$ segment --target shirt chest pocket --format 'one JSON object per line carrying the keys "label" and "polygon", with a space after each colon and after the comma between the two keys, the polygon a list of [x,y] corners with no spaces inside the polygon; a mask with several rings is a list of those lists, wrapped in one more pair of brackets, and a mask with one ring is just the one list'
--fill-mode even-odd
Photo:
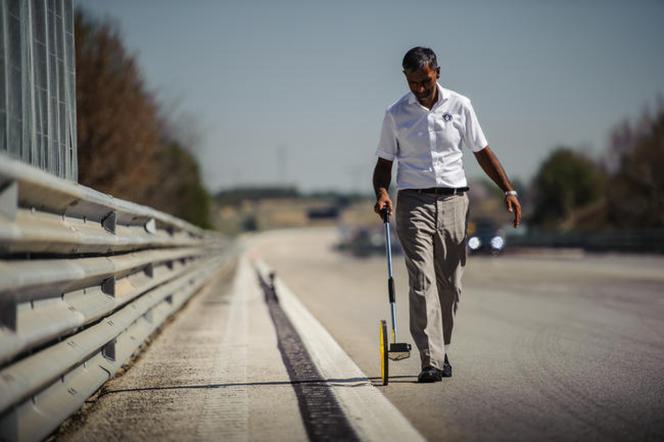
{"label": "shirt chest pocket", "polygon": [[435,134],[436,142],[435,144],[438,149],[444,149],[457,148],[460,144],[462,136],[459,126],[452,120],[447,122],[441,119],[434,122],[433,129]]}

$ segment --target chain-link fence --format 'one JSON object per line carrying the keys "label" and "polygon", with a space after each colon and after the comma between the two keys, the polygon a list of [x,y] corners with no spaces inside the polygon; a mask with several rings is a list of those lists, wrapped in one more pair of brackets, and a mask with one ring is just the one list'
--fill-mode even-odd
{"label": "chain-link fence", "polygon": [[0,0],[0,149],[15,158],[56,175],[73,181],[77,180],[75,76],[74,43],[74,21],[72,0]]}

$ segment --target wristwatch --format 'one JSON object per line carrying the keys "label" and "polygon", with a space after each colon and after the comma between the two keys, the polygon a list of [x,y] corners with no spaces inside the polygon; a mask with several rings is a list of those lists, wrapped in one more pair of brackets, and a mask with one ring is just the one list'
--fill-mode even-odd
{"label": "wristwatch", "polygon": [[517,191],[513,190],[509,190],[511,191],[505,191],[504,193],[505,197],[510,196],[518,196]]}

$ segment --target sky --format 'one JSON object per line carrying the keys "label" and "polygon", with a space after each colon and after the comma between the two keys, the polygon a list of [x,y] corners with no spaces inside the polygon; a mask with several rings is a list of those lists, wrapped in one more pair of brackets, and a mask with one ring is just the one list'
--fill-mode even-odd
{"label": "sky", "polygon": [[[293,185],[304,191],[333,190],[370,193],[376,146],[385,108],[408,91],[401,69],[402,54],[415,45],[433,48],[442,67],[440,84],[470,98],[487,139],[511,178],[529,181],[551,150],[560,145],[570,146],[598,159],[606,147],[611,127],[627,118],[633,121],[664,92],[664,0],[611,1],[535,0],[394,1],[242,0],[207,1],[141,0],[74,0],[76,4],[97,18],[113,20],[128,50],[137,58],[147,85],[172,118],[198,135],[194,151],[201,164],[206,185],[212,192],[236,186],[280,184]],[[483,174],[469,150],[464,151],[464,164],[469,179]]]}

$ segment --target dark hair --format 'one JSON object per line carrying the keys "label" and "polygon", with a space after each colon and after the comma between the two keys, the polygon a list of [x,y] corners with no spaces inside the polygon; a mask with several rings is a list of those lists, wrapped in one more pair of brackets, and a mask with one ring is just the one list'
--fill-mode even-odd
{"label": "dark hair", "polygon": [[438,68],[438,65],[436,55],[432,49],[418,46],[411,49],[406,53],[403,59],[402,64],[404,71],[415,71],[423,69],[425,66],[429,66],[432,70]]}

